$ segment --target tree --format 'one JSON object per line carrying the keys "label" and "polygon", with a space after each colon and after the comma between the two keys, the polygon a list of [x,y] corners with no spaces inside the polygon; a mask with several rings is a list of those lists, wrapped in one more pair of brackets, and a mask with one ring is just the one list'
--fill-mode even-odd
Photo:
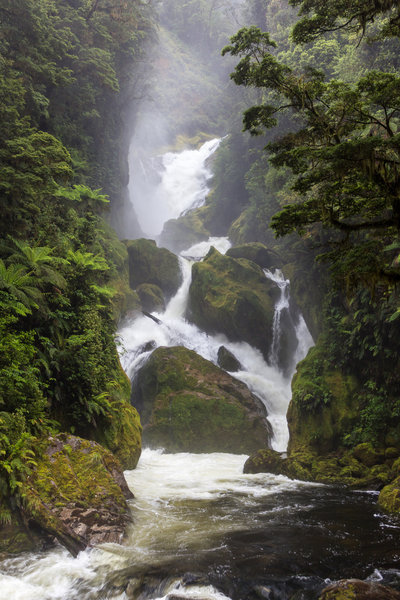
{"label": "tree", "polygon": [[385,19],[380,22],[381,35],[400,35],[400,6],[398,0],[341,0],[288,0],[292,6],[300,6],[299,15],[304,17],[294,26],[292,35],[295,43],[302,43],[311,41],[325,33],[343,29],[349,30],[364,35],[366,29],[379,17],[384,15]]}
{"label": "tree", "polygon": [[[277,125],[279,116],[287,113],[296,119],[297,129],[268,144],[272,165],[290,167],[296,176],[293,189],[297,192],[297,202],[286,206],[271,220],[277,235],[285,235],[293,231],[304,232],[305,228],[317,223],[341,233],[332,234],[331,241],[339,247],[338,260],[343,261],[343,252],[353,253],[357,247],[353,274],[365,278],[370,277],[372,270],[395,280],[399,279],[399,271],[393,260],[397,254],[393,241],[398,238],[400,226],[400,136],[397,132],[400,124],[400,77],[391,73],[371,72],[353,85],[334,80],[326,82],[322,73],[310,68],[303,72],[298,73],[278,61],[271,51],[276,44],[256,27],[241,29],[231,40],[232,44],[222,52],[242,56],[231,77],[238,84],[258,87],[274,94],[275,103],[266,103],[249,108],[244,114],[244,126],[254,135]],[[366,274],[359,265],[365,260],[370,267]],[[361,232],[369,234],[360,238]]]}

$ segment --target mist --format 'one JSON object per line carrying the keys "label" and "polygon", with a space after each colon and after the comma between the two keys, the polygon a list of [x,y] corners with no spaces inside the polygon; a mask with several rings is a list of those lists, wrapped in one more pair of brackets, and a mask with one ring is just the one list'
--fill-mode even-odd
{"label": "mist", "polygon": [[[227,120],[231,114],[232,100],[239,93],[237,87],[230,81],[229,74],[232,69],[231,61],[221,56],[221,49],[241,24],[242,14],[242,3],[207,0],[203,3],[179,4],[168,1],[159,5],[159,25],[156,41],[148,52],[147,60],[150,76],[147,82],[146,93],[129,127],[133,132],[129,147],[128,162],[129,180],[124,217],[120,222],[119,230],[123,229],[123,237],[136,237],[140,235],[155,239],[162,233],[163,225],[168,219],[175,219],[191,206],[198,206],[204,201],[204,197],[198,202],[193,198],[189,204],[172,194],[178,193],[183,198],[181,184],[176,183],[179,176],[179,163],[172,165],[175,152],[197,149],[206,142],[223,136],[227,130]],[[200,170],[197,175],[202,181],[204,192],[211,173]],[[160,185],[163,177],[167,177],[171,196],[165,193],[165,186]],[[190,189],[184,192],[191,199]]]}

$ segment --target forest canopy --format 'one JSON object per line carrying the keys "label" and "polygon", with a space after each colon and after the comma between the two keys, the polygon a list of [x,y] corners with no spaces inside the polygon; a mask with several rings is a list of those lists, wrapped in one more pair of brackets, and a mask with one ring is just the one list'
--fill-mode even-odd
{"label": "forest canopy", "polygon": [[[240,29],[223,52],[240,58],[232,77],[236,84],[263,89],[265,101],[246,110],[244,114],[244,127],[256,136],[284,122],[293,124],[284,135],[279,135],[267,145],[270,163],[277,167],[289,167],[294,175],[292,186],[296,200],[285,206],[272,218],[272,226],[278,235],[285,235],[294,231],[304,233],[305,229],[318,223],[331,232],[331,241],[334,248],[329,257],[334,266],[348,259],[348,268],[353,279],[375,281],[376,277],[392,281],[398,280],[400,273],[397,263],[400,220],[400,120],[400,78],[397,73],[371,70],[354,82],[347,82],[337,78],[327,76],[323,70],[310,64],[301,69],[293,68],[278,58],[275,42],[256,26]],[[334,30],[337,20],[358,28],[365,25],[353,15],[354,3],[336,3],[332,12],[324,10],[323,14],[329,16],[325,29]],[[365,19],[370,22],[381,12],[388,12],[392,25],[395,19],[391,4],[384,9],[383,3],[375,3],[377,9],[365,12]],[[300,13],[315,11],[309,19],[317,19],[321,5],[317,2],[302,2]],[[298,23],[292,31],[296,39]],[[357,262],[351,269],[351,261]]]}

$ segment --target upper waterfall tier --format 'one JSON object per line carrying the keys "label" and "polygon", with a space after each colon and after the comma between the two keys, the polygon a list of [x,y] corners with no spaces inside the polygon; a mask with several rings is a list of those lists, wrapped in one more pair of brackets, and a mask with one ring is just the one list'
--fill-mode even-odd
{"label": "upper waterfall tier", "polygon": [[130,195],[141,227],[147,235],[155,237],[160,234],[166,221],[176,218],[188,210],[203,205],[208,192],[207,184],[212,174],[208,166],[208,160],[218,147],[221,140],[216,138],[205,142],[198,150],[187,150],[177,153],[169,152],[159,157],[143,158],[134,164],[133,156],[130,157]]}

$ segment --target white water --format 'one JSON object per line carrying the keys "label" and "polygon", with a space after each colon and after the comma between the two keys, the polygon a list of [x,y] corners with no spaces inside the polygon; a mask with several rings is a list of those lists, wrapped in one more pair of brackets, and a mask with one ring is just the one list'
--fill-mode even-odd
{"label": "white water", "polygon": [[289,287],[290,281],[284,278],[283,273],[278,269],[272,272],[264,268],[264,272],[267,278],[274,282],[280,290],[280,296],[275,306],[275,311],[273,321],[273,331],[271,347],[269,357],[269,361],[272,366],[278,368],[279,360],[280,339],[281,329],[281,317],[284,309],[289,310]]}
{"label": "white water", "polygon": [[[25,554],[0,563],[0,600],[92,600],[96,598],[126,600],[126,595],[117,591],[99,594],[108,578],[115,572],[133,565],[140,572],[165,563],[169,558],[193,556],[205,549],[218,550],[222,535],[252,527],[255,519],[254,509],[262,499],[311,486],[301,482],[267,474],[247,475],[242,473],[245,456],[219,453],[196,455],[182,453],[173,455],[147,449],[143,453],[137,468],[126,473],[127,482],[136,495],[131,504],[134,522],[130,529],[125,545],[108,544],[82,552],[74,559],[64,549],[36,554]],[[185,591],[185,597],[219,600],[228,598],[210,586],[192,586]],[[178,579],[170,582],[160,597],[156,594],[145,596],[152,599],[168,598],[168,591],[178,592],[184,588]],[[271,516],[277,512],[275,506],[271,511]],[[288,509],[284,503],[281,510]]]}
{"label": "white water", "polygon": [[[291,394],[290,379],[286,377],[274,366],[266,363],[260,351],[243,342],[231,342],[223,334],[213,335],[206,334],[193,324],[187,322],[184,318],[191,278],[191,262],[181,259],[183,282],[175,297],[172,298],[164,313],[153,313],[162,322],[159,325],[147,317],[141,316],[128,324],[118,333],[124,349],[121,358],[122,366],[131,379],[149,355],[150,351],[144,353],[140,350],[149,342],[154,342],[156,346],[172,346],[181,345],[195,351],[205,358],[217,364],[218,350],[222,344],[233,353],[244,369],[232,375],[245,383],[265,404],[274,433],[272,447],[280,452],[287,448],[288,436],[286,413]],[[303,356],[299,351],[299,360],[304,357],[310,346],[303,340]],[[188,254],[192,254],[192,249],[188,249]]]}
{"label": "white water", "polygon": [[199,150],[188,150],[178,153],[168,152],[161,157],[161,166],[160,181],[155,187],[138,185],[140,178],[146,178],[145,166],[141,165],[138,169],[136,165],[132,168],[133,173],[130,193],[133,198],[135,211],[141,228],[147,235],[155,237],[161,233],[164,224],[167,220],[176,218],[189,209],[200,206],[204,203],[207,192],[207,183],[212,174],[207,165],[207,161],[217,148],[221,140],[213,139],[203,144]]}

